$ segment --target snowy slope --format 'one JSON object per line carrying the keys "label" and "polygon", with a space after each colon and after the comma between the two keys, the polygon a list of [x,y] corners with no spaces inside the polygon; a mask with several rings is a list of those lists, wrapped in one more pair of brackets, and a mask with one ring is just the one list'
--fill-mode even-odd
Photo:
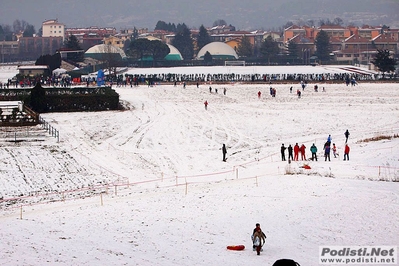
{"label": "snowy slope", "polygon": [[[60,142],[49,136],[39,143],[23,141],[16,144],[2,139],[1,154],[0,190],[3,196],[12,197],[32,191],[46,192],[45,188],[60,186],[60,191],[77,189],[83,185],[129,180],[130,185],[113,188],[91,197],[30,206],[2,208],[0,212],[1,265],[271,265],[279,258],[293,258],[303,265],[318,265],[318,249],[320,245],[399,245],[399,239],[399,138],[365,142],[369,137],[397,135],[399,130],[399,92],[396,84],[361,83],[355,87],[347,87],[343,84],[319,84],[326,92],[313,92],[311,83],[299,99],[289,88],[300,89],[299,84],[273,85],[278,93],[274,99],[269,94],[269,85],[252,85],[242,84],[212,85],[219,93],[209,93],[209,84],[185,87],[169,85],[115,88],[128,109],[124,111],[44,114],[43,118],[60,131]],[[319,148],[319,162],[282,162],[279,152],[282,142],[286,145],[297,143],[307,145],[307,157],[312,142]],[[268,238],[262,254],[258,257],[251,249],[250,235],[256,222],[260,223]],[[322,157],[322,147],[329,133],[338,147],[339,156],[326,163]],[[342,161],[345,129],[351,132],[348,143],[351,148],[350,161]],[[227,251],[226,245],[244,244],[247,248],[241,252]],[[227,145],[228,162],[222,162],[221,145]],[[305,163],[311,166],[310,171],[301,168]],[[202,104],[206,99],[209,103],[207,111]],[[28,201],[36,202],[38,197],[30,197]],[[263,92],[260,100],[257,96],[258,91]],[[222,95],[223,88],[227,89],[226,95]]]}

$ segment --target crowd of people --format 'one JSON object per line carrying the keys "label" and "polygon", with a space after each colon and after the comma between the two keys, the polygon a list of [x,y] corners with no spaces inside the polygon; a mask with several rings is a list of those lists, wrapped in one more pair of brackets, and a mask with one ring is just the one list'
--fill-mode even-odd
{"label": "crowd of people", "polygon": [[[291,144],[287,147],[283,143],[280,149],[282,161],[286,161],[286,150],[288,150],[288,162],[295,161],[299,161],[299,154],[300,156],[300,160],[307,161],[306,154],[306,147],[303,143],[300,147],[298,143],[296,143],[293,148]],[[330,155],[332,150],[334,158],[339,157],[335,143],[332,143],[332,139],[331,135],[329,135],[323,147],[325,161],[331,161]],[[347,144],[350,133],[347,129],[344,133],[345,138],[344,157],[343,161],[349,160],[349,156],[350,148],[348,144]],[[318,159],[317,155],[318,149],[314,142],[310,148],[311,156],[310,160],[317,161]]]}
{"label": "crowd of people", "polygon": [[[166,73],[162,74],[125,74],[130,80],[134,79],[140,82],[144,82],[146,80],[153,80],[156,82],[225,82],[260,82],[283,81],[302,81],[306,80],[311,81],[341,81],[345,82],[348,80],[356,82],[356,80],[376,80],[378,77],[370,74],[359,74],[359,73],[350,75],[346,73],[334,73],[312,74],[301,74],[297,73],[291,74],[236,74],[232,73],[208,74],[185,74]],[[122,75],[118,79],[124,80]]]}

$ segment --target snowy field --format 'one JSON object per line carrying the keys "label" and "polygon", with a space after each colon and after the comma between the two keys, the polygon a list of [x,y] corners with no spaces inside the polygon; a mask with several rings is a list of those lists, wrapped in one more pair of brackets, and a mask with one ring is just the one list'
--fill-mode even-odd
{"label": "snowy field", "polygon": [[[277,259],[291,258],[303,265],[318,265],[319,246],[332,245],[368,246],[383,245],[399,245],[399,138],[369,140],[378,137],[399,135],[399,87],[397,83],[360,83],[357,87],[348,87],[343,84],[318,84],[319,92],[312,91],[315,84],[310,83],[299,99],[295,93],[300,84],[271,84],[278,91],[274,99],[269,94],[269,85],[238,84],[187,86],[160,85],[152,87],[115,87],[126,110],[122,111],[42,114],[43,118],[61,133],[59,142],[38,127],[30,136],[19,142],[12,142],[14,135],[3,128],[0,134],[0,193],[4,200],[24,195],[32,205],[1,205],[0,214],[0,265],[272,265]],[[318,147],[319,161],[297,161],[290,163],[281,161],[280,148],[281,144],[305,144],[308,158],[312,142]],[[35,194],[53,193],[61,196],[63,191],[79,191],[96,185],[100,188],[91,196],[52,202]],[[259,257],[252,251],[250,234],[258,221],[268,237],[263,251]],[[340,155],[325,162],[323,156],[323,145],[330,133]],[[343,161],[344,133],[347,128],[350,133],[348,143],[351,149],[349,161]],[[15,75],[16,69],[1,67],[0,82]],[[226,245],[246,245],[244,251],[228,251]],[[222,162],[222,143],[227,145],[227,162]],[[204,108],[204,100],[209,101],[208,110]],[[307,163],[312,169],[303,169]],[[293,85],[293,93],[288,92]]]}

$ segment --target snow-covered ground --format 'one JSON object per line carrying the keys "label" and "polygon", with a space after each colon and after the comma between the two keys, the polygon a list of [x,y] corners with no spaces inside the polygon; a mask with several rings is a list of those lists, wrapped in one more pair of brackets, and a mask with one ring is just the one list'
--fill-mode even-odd
{"label": "snow-covered ground", "polygon": [[[233,83],[224,85],[200,84],[200,88],[168,85],[115,88],[126,107],[126,111],[42,114],[43,118],[61,133],[59,142],[38,127],[31,135],[9,132],[4,127],[0,133],[0,194],[5,199],[24,195],[33,206],[16,204],[0,208],[0,264],[5,265],[270,265],[279,258],[293,258],[302,265],[318,265],[319,245],[399,245],[399,138],[366,141],[377,136],[399,136],[399,96],[398,83],[361,83],[356,87],[318,83],[320,92],[314,92],[312,83],[304,90],[300,99],[295,94],[300,84],[271,84],[277,91],[275,99],[269,96],[269,84],[259,85]],[[286,146],[305,143],[308,158],[312,142],[318,147],[319,161],[282,162],[279,149],[283,142]],[[250,234],[258,221],[268,237],[263,251],[259,257],[252,251]],[[325,163],[323,156],[323,145],[330,133],[340,155]],[[344,132],[349,129],[350,161],[343,161]],[[72,190],[64,202],[49,202],[52,196],[35,196],[51,192],[60,197]],[[81,199],[83,188],[99,185],[94,196]],[[3,67],[0,71],[0,79],[6,80],[16,74]],[[245,251],[228,251],[226,245],[246,245]],[[227,145],[227,162],[222,162],[222,143]],[[204,109],[204,100],[209,101],[208,110]],[[16,136],[25,141],[11,142]],[[302,168],[306,162],[311,170]],[[214,93],[208,92],[211,85]],[[293,85],[293,93],[288,92]]]}

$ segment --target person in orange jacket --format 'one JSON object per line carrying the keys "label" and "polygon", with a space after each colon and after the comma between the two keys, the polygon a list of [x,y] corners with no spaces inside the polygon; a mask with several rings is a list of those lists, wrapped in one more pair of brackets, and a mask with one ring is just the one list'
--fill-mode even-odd
{"label": "person in orange jacket", "polygon": [[346,159],[349,160],[349,155],[350,149],[348,145],[346,143],[344,150],[344,162]]}

